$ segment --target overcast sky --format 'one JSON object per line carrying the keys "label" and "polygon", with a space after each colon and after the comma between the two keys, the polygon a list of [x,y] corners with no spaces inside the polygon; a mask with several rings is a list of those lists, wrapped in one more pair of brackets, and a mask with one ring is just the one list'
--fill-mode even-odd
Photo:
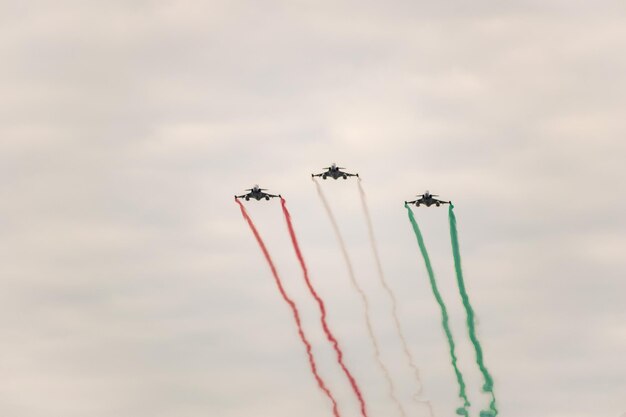
{"label": "overcast sky", "polygon": [[[352,289],[332,229],[308,175],[335,161],[360,175],[369,200],[385,273],[398,297],[401,320],[437,417],[450,416],[458,405],[457,390],[435,301],[402,202],[427,189],[455,202],[467,286],[478,317],[478,330],[503,417],[621,417],[626,411],[626,196],[626,7],[623,1],[538,0],[498,2],[404,1],[0,1],[0,363],[0,415],[12,417],[254,417],[330,417],[329,405],[311,377],[290,311],[279,296],[268,269],[231,196],[256,183],[286,197],[314,282],[327,303],[329,318],[374,417],[395,417],[367,338],[360,301]],[[375,328],[404,406],[416,417],[427,415],[409,401],[413,386],[390,317],[388,300],[378,282],[354,180],[323,183],[345,237],[358,277],[371,301]],[[315,305],[306,291],[277,201],[245,203],[269,246],[288,291],[298,303],[323,376],[338,397],[343,417],[358,416],[358,407],[321,331]],[[473,417],[487,402],[464,325],[465,316],[455,284],[445,209],[415,209],[450,313],[462,370],[468,381]]]}

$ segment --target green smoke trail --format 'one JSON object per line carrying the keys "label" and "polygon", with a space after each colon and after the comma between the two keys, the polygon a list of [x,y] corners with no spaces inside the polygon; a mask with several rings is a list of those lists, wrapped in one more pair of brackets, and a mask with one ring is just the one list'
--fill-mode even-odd
{"label": "green smoke trail", "polygon": [[450,203],[449,210],[449,220],[451,241],[458,287],[467,316],[467,325],[469,332],[469,336],[475,350],[477,364],[484,378],[483,391],[491,395],[490,410],[485,410],[480,412],[480,417],[495,417],[498,413],[495,396],[493,389],[493,380],[484,363],[483,354],[482,349],[476,334],[475,323],[475,315],[472,307],[465,287],[461,265],[461,261],[456,223],[456,218],[453,210],[454,206]]}
{"label": "green smoke trail", "polygon": [[449,319],[447,309],[438,288],[434,273],[427,250],[425,246],[424,240],[411,208],[405,203],[409,219],[412,225],[422,255],[425,263],[433,293],[441,311],[443,329],[448,341],[452,365],[455,373],[459,388],[459,396],[463,401],[463,406],[458,408],[455,412],[459,415],[467,417],[469,416],[467,408],[470,404],[465,391],[466,386],[462,375],[457,364],[457,358],[455,352],[455,345],[452,333],[449,324]]}

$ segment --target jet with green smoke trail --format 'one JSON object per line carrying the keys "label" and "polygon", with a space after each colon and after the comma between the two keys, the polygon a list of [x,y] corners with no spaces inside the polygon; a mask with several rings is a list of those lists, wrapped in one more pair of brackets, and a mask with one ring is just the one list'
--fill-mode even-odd
{"label": "jet with green smoke trail", "polygon": [[459,407],[455,412],[459,415],[469,417],[468,407],[471,406],[466,393],[466,385],[462,374],[457,363],[457,357],[455,351],[455,342],[449,324],[449,318],[447,309],[438,287],[430,259],[425,244],[422,234],[413,213],[407,202],[404,207],[407,209],[409,219],[418,243],[427,271],[432,291],[441,312],[441,321],[443,330],[448,342],[451,361],[457,381],[459,389],[459,397],[463,402],[463,406]]}
{"label": "jet with green smoke trail", "polygon": [[439,196],[437,195],[432,195],[428,190],[423,194],[417,195],[419,198],[413,201],[405,201],[405,204],[413,204],[417,207],[424,205],[427,207],[434,205],[438,207],[441,205],[452,204],[451,201],[445,201],[434,198]]}

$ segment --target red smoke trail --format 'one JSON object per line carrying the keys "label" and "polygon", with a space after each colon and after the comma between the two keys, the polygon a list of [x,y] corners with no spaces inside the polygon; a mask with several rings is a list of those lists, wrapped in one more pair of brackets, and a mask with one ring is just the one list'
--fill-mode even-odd
{"label": "red smoke trail", "polygon": [[237,199],[235,199],[241,210],[242,215],[248,224],[257,241],[270,268],[275,281],[281,295],[284,300],[290,307],[297,325],[298,333],[303,344],[305,345],[311,370],[317,382],[318,386],[332,402],[333,410],[334,417],[340,417],[336,400],[317,371],[317,368],[312,351],[312,347],[305,334],[302,327],[299,312],[294,301],[289,298],[283,287],[277,271],[269,253],[259,233],[253,223],[242,203]]}
{"label": "red smoke trail", "polygon": [[357,398],[360,404],[360,409],[363,417],[367,417],[366,405],[359,387],[355,379],[343,362],[343,353],[337,340],[330,330],[326,321],[326,309],[323,301],[312,285],[305,262],[298,243],[289,212],[286,206],[286,202],[281,196],[281,203],[283,212],[295,252],[301,267],[306,284],[311,294],[316,300],[320,310],[321,316],[321,323],[327,338],[332,344],[337,356],[338,363],[348,379]]}

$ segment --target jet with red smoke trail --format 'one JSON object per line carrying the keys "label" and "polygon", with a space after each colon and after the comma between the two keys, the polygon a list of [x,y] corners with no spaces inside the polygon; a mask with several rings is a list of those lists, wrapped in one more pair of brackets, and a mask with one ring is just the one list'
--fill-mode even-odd
{"label": "jet with red smoke trail", "polygon": [[405,201],[405,204],[413,204],[417,207],[420,207],[420,205],[424,205],[427,207],[434,205],[438,207],[443,204],[452,204],[448,201],[439,200],[433,197],[438,197],[438,195],[432,195],[428,190],[423,194],[417,195],[418,199],[409,202]]}
{"label": "jet with red smoke trail", "polygon": [[270,198],[281,197],[281,194],[275,195],[264,192],[268,189],[263,189],[256,185],[252,189],[247,189],[244,191],[250,191],[246,194],[240,195],[239,196],[235,195],[235,198],[237,199],[244,198],[247,202],[252,198],[258,201],[262,199],[270,200]]}
{"label": "jet with red smoke trail", "polygon": [[359,177],[359,174],[353,174],[343,171],[344,167],[339,167],[334,163],[329,167],[323,168],[327,171],[317,174],[311,174],[312,178],[316,177],[320,177],[325,180],[328,176],[336,180],[339,178],[347,179],[349,177]]}

